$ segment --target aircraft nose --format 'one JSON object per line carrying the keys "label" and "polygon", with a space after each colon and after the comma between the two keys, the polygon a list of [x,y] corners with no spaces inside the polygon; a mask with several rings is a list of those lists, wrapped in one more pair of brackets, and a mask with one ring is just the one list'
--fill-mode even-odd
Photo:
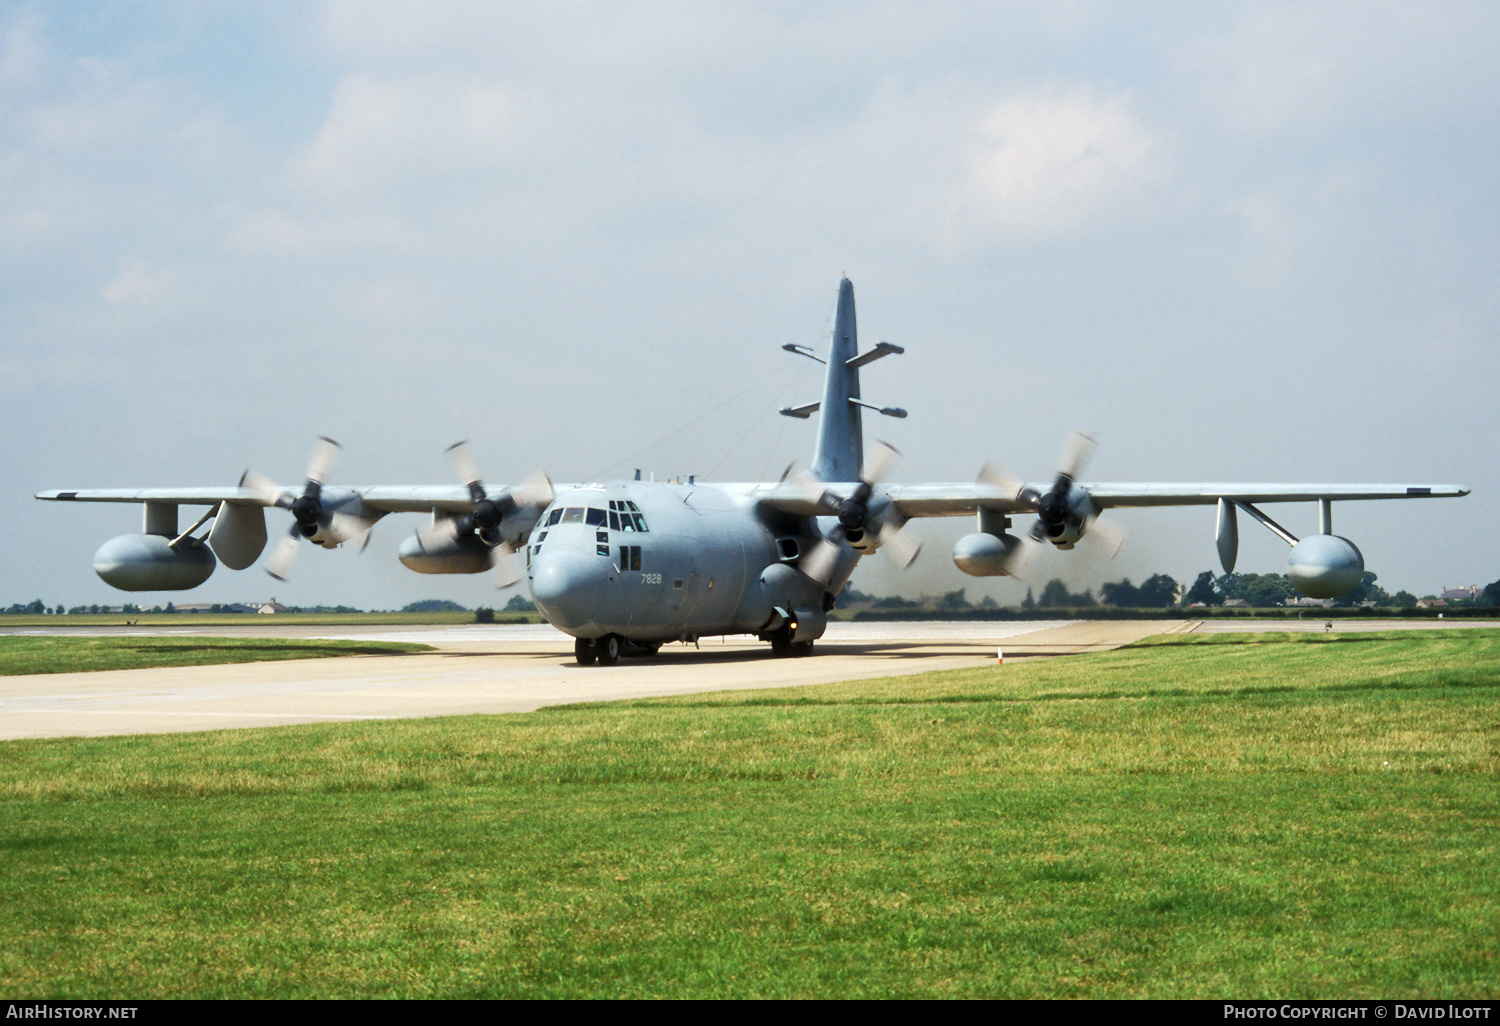
{"label": "aircraft nose", "polygon": [[562,550],[537,553],[533,558],[531,584],[534,599],[539,609],[551,624],[565,630],[587,627],[597,616],[603,599],[603,590],[608,567],[605,561],[590,555]]}

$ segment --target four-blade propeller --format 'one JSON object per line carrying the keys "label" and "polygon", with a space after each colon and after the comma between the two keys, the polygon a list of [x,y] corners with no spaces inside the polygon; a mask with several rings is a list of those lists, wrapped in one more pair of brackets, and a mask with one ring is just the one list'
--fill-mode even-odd
{"label": "four-blade propeller", "polygon": [[1051,486],[1044,493],[1030,488],[988,463],[979,471],[978,482],[992,486],[1003,496],[1011,496],[1038,517],[1028,536],[1029,544],[1015,544],[1004,569],[1010,576],[1023,577],[1039,542],[1050,542],[1061,548],[1071,548],[1075,542],[1084,538],[1092,538],[1112,557],[1123,544],[1124,532],[1117,524],[1101,518],[1085,489],[1077,484],[1077,479],[1096,446],[1094,438],[1076,431],[1065,443],[1058,470]]}
{"label": "four-blade propeller", "polygon": [[465,544],[461,539],[472,538],[485,547],[490,567],[496,571],[502,588],[520,580],[522,572],[511,557],[518,551],[514,544],[502,535],[501,525],[504,520],[523,513],[533,519],[553,501],[554,492],[548,476],[539,470],[492,499],[482,483],[477,465],[467,441],[459,441],[445,450],[468,490],[473,507],[471,512],[442,520],[431,528],[417,533],[423,548],[433,548],[456,543]]}
{"label": "four-blade propeller", "polygon": [[[821,482],[809,472],[797,475],[795,480],[816,500],[822,515],[836,516],[838,523],[801,559],[800,566],[806,575],[828,588],[846,550],[857,547],[865,549],[876,548],[886,552],[901,569],[908,567],[920,553],[921,541],[904,529],[906,521],[887,499],[875,496],[875,489],[900,454],[894,447],[882,441],[865,461],[858,487],[846,498],[824,489]],[[872,533],[874,537],[873,546],[868,538]]]}
{"label": "four-blade propeller", "polygon": [[335,546],[361,534],[366,534],[366,545],[371,521],[326,509],[323,500],[323,491],[340,448],[339,444],[327,436],[320,436],[309,458],[304,487],[300,494],[294,493],[252,469],[246,469],[239,484],[258,493],[267,505],[289,510],[294,518],[290,530],[266,562],[267,573],[279,580],[286,580],[295,561],[299,539],[310,539],[323,533]]}

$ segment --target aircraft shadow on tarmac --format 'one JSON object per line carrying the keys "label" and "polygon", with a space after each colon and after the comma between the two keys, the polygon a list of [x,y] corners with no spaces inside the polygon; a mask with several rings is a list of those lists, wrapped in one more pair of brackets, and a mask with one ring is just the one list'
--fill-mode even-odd
{"label": "aircraft shadow on tarmac", "polygon": [[[944,641],[930,642],[876,642],[819,644],[817,657],[859,657],[901,660],[917,660],[938,657],[972,657],[980,661],[995,658],[996,646],[986,643]],[[804,657],[778,657],[761,648],[741,644],[722,648],[711,642],[700,647],[686,646],[664,648],[654,655],[622,653],[621,666],[642,665],[654,667],[751,663],[763,663],[769,672],[782,665],[792,665]],[[522,651],[445,651],[437,654],[452,658],[492,658],[503,655],[547,662],[560,660],[566,668],[600,673],[599,668],[578,666],[570,653],[550,647],[544,650]],[[1073,646],[1053,649],[1019,645],[1007,650],[1017,659],[1070,654],[1091,646]],[[1099,645],[1100,650],[1117,646]]]}

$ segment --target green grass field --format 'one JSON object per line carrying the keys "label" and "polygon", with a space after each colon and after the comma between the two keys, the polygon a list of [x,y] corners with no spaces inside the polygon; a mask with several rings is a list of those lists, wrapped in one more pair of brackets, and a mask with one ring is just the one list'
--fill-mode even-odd
{"label": "green grass field", "polygon": [[0,636],[0,675],[78,672],[158,667],[214,665],[248,662],[429,651],[431,646],[409,643],[287,639],[283,640],[205,637]]}
{"label": "green grass field", "polygon": [[1500,780],[1500,630],[1482,628],[1386,634],[1177,636],[1116,652],[850,684],[554,708],[531,714],[130,737],[0,742],[0,991],[32,997],[1196,997],[1200,998],[1493,997],[1500,993]]}

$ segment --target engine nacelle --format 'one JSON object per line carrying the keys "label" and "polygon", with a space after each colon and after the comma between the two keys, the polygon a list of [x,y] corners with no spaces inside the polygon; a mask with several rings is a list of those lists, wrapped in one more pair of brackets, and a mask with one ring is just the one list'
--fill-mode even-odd
{"label": "engine nacelle", "polygon": [[107,541],[95,554],[94,568],[99,577],[116,589],[127,591],[169,591],[196,588],[207,580],[216,566],[216,560],[209,548],[197,539],[186,538],[174,550],[170,538],[159,535],[144,534],[120,536]]}
{"label": "engine nacelle", "polygon": [[1000,576],[1007,574],[1006,567],[1018,547],[1023,544],[1020,538],[1004,533],[997,535],[980,532],[961,537],[954,546],[952,558],[956,566],[965,573],[975,577]]}
{"label": "engine nacelle", "polygon": [[792,610],[787,625],[791,629],[790,640],[793,644],[813,641],[822,637],[826,629],[827,616],[819,607],[799,607]]}
{"label": "engine nacelle", "polygon": [[[823,592],[822,587],[791,566],[783,563],[772,563],[755,580],[748,583],[733,619],[737,629],[755,632],[768,632],[777,630],[796,618],[797,610],[818,610]],[[813,624],[817,618],[810,616],[798,620],[798,624]]]}
{"label": "engine nacelle", "polygon": [[1364,566],[1362,555],[1354,544],[1345,538],[1328,534],[1320,534],[1306,537],[1293,546],[1288,558],[1288,578],[1298,591],[1311,598],[1330,599],[1345,595],[1358,586],[1363,578]]}
{"label": "engine nacelle", "polygon": [[492,567],[492,550],[474,535],[464,534],[437,541],[429,539],[425,545],[421,535],[415,535],[405,540],[398,548],[398,558],[403,565],[416,572],[430,574],[471,574],[484,572]]}

